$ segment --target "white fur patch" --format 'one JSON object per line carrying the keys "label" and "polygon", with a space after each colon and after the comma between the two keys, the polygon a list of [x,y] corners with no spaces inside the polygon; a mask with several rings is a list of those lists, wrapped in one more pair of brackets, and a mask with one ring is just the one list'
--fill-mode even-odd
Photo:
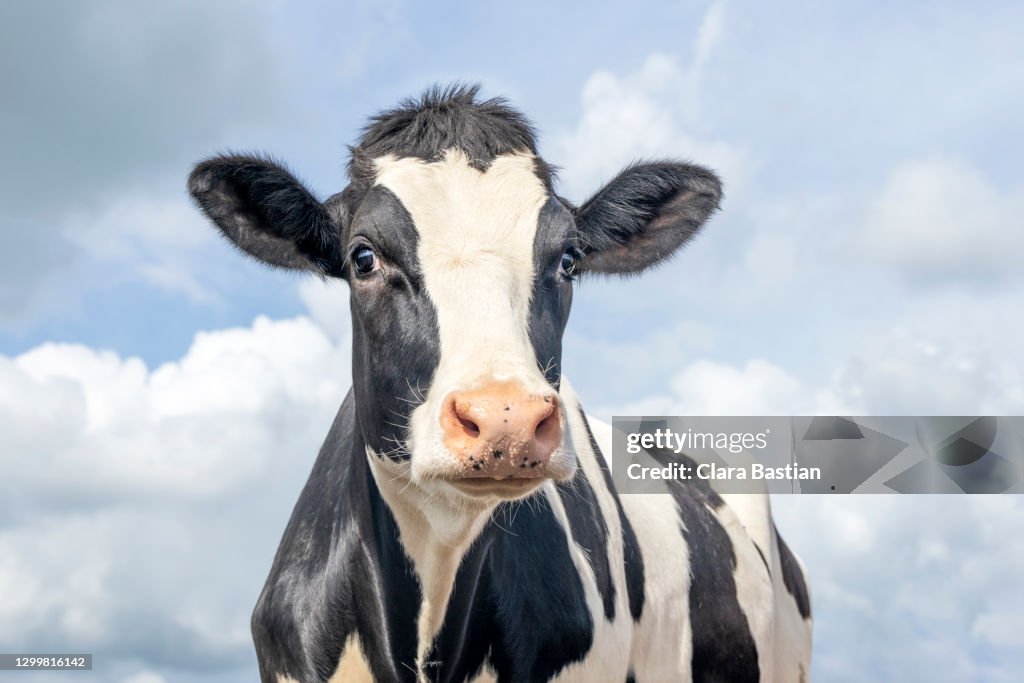
{"label": "white fur patch", "polygon": [[690,551],[679,524],[679,512],[674,499],[668,494],[637,494],[622,497],[623,507],[633,527],[643,557],[645,601],[641,619],[637,627],[630,654],[633,670],[638,681],[688,680],[693,648],[691,623],[689,617]]}
{"label": "white fur patch", "polygon": [[357,633],[353,633],[346,641],[336,669],[327,683],[374,683],[374,678],[370,670],[368,661],[363,651],[360,639]]}
{"label": "white fur patch", "polygon": [[484,666],[480,672],[470,683],[497,683],[497,677],[491,666]]}

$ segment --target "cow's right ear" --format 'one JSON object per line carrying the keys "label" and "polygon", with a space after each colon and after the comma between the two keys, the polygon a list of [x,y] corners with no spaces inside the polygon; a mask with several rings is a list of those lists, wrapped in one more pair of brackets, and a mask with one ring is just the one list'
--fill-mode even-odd
{"label": "cow's right ear", "polygon": [[276,267],[305,270],[324,275],[341,276],[343,263],[339,212],[320,203],[287,169],[264,157],[245,155],[221,155],[199,163],[188,178],[188,191],[207,217],[237,246],[260,261]]}

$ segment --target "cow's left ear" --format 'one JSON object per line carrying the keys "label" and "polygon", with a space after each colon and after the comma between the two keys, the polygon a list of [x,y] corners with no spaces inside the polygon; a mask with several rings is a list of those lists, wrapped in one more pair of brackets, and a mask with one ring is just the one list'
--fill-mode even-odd
{"label": "cow's left ear", "polygon": [[626,274],[638,273],[666,259],[697,233],[706,220],[718,208],[722,192],[720,180],[712,171],[696,165],[673,162],[647,162],[630,165],[574,212],[584,258],[580,266],[583,272]]}

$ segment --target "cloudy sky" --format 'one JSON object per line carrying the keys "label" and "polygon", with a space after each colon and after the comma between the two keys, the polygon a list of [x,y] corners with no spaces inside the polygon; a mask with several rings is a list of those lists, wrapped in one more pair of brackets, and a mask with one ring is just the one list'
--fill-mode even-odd
{"label": "cloudy sky", "polygon": [[[1019,3],[627,3],[563,8],[544,1],[465,6],[448,3],[238,3],[0,2],[0,506],[0,652],[67,650],[95,652],[96,672],[36,680],[215,683],[253,680],[256,671],[246,623],[288,515],[350,377],[347,290],[249,264],[218,237],[186,200],[184,182],[192,162],[224,149],[263,150],[285,160],[323,197],[341,188],[346,149],[367,115],[438,81],[481,81],[488,95],[505,95],[533,118],[545,157],[562,168],[561,191],[577,202],[634,157],[679,156],[715,167],[726,180],[724,209],[680,259],[638,280],[582,282],[566,338],[566,371],[594,414],[1024,414],[1024,271],[1024,136],[1015,133],[1024,98],[1024,7]],[[1024,665],[1024,505],[1020,497],[865,497],[776,499],[779,526],[810,567],[817,618],[814,675],[820,681],[1015,681]]]}

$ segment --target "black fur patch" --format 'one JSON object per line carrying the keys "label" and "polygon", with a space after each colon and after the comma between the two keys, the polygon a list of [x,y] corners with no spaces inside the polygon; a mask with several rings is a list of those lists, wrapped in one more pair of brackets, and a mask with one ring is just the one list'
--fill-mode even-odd
{"label": "black fur patch", "polygon": [[571,214],[560,201],[552,196],[541,210],[534,242],[534,266],[535,274],[530,305],[529,335],[538,365],[549,383],[557,389],[561,375],[561,364],[562,338],[569,316],[573,292],[572,283],[559,273],[561,256],[568,247],[574,246],[574,227]]}
{"label": "black fur patch", "polygon": [[440,338],[435,307],[425,289],[417,255],[418,235],[410,215],[397,197],[386,188],[375,187],[366,197],[353,217],[346,238],[350,243],[371,245],[382,262],[381,270],[362,277],[345,271],[350,283],[353,339],[353,379],[358,423],[366,441],[377,453],[398,460],[408,459],[409,454],[405,448],[408,424],[412,411],[422,403],[440,359]]}
{"label": "black fur patch", "polygon": [[507,533],[492,525],[493,542],[489,562],[490,590],[499,636],[493,643],[490,660],[501,682],[547,681],[571,663],[581,661],[593,645],[594,627],[579,574],[570,553],[565,533],[553,513],[545,497],[539,496],[519,505],[511,515],[512,520]]}
{"label": "black fur patch", "polygon": [[809,593],[805,582],[803,570],[788,546],[773,525],[774,530],[778,545],[783,576],[783,580],[787,590],[794,598],[802,618],[807,619],[811,617],[811,609]]}
{"label": "black fur patch", "polygon": [[481,669],[487,656],[499,682],[547,681],[569,664],[583,660],[593,643],[593,625],[581,580],[569,550],[568,539],[543,495],[526,502],[506,504],[494,515],[498,521],[487,526],[462,561],[441,630],[427,659],[428,680],[442,682],[464,681]]}
{"label": "black fur patch", "polygon": [[630,165],[575,211],[580,242],[585,255],[582,266],[585,272],[606,273],[638,273],[668,258],[682,245],[694,236],[718,206],[721,196],[721,183],[714,173],[702,167],[680,162],[662,161]]}
{"label": "black fur patch", "polygon": [[568,482],[559,482],[556,486],[571,526],[574,540],[584,549],[594,574],[598,590],[602,598],[604,616],[609,621],[614,621],[616,591],[612,576],[608,553],[608,529],[594,492],[582,469],[578,469],[574,478]]}

